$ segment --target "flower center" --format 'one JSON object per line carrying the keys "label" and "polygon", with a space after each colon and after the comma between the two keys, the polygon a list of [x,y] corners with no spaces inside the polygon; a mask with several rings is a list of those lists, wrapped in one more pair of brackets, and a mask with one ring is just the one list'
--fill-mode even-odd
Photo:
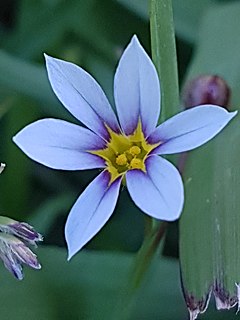
{"label": "flower center", "polygon": [[106,149],[96,150],[91,150],[88,152],[99,156],[105,160],[107,167],[107,169],[111,175],[110,185],[117,177],[125,174],[128,170],[139,169],[146,172],[145,161],[149,153],[156,147],[161,143],[153,144],[149,144],[146,140],[142,131],[142,127],[140,121],[136,129],[132,135],[127,136],[123,134],[118,134],[114,132],[109,128],[107,128],[110,136],[110,140],[107,144]]}
{"label": "flower center", "polygon": [[144,158],[147,153],[146,152],[143,148],[138,146],[139,145],[132,145],[122,153],[118,155],[117,153],[115,160],[113,155],[112,161],[113,160],[111,163],[117,170],[119,174],[126,171],[130,169],[140,169],[145,170],[144,162]]}

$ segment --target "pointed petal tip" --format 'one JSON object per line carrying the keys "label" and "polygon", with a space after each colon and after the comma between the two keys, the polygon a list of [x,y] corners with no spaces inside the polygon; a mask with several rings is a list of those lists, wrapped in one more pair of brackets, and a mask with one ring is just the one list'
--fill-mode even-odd
{"label": "pointed petal tip", "polygon": [[67,261],[69,262],[72,258],[74,255],[74,253],[72,253],[68,252]]}
{"label": "pointed petal tip", "polygon": [[149,141],[151,143],[155,143],[158,141],[165,141],[161,145],[154,150],[155,153],[160,154],[172,154],[192,150],[206,143],[215,137],[218,133],[222,131],[227,124],[237,115],[238,111],[229,112],[225,108],[215,105],[200,105],[193,108],[180,112],[160,125],[151,135]]}
{"label": "pointed petal tip", "polygon": [[134,34],[131,39],[129,46],[133,46],[135,49],[139,49],[144,51],[145,53],[145,51],[142,45],[141,44],[141,43],[138,38],[136,34]]}
{"label": "pointed petal tip", "polygon": [[68,261],[78,252],[99,232],[109,219],[115,208],[121,183],[120,179],[113,182],[109,187],[110,175],[107,171],[103,171],[94,179],[79,197],[72,208],[68,216],[65,227],[65,237],[68,249]]}
{"label": "pointed petal tip", "polygon": [[68,254],[67,255],[67,261],[69,262],[73,257],[78,252],[82,249],[83,245],[76,248],[76,246],[72,240],[71,242],[71,238],[70,234],[71,234],[68,229],[68,224],[66,224],[65,227],[65,237],[67,245]]}
{"label": "pointed petal tip", "polygon": [[131,42],[133,43],[140,44],[139,40],[136,34],[135,33],[132,37]]}
{"label": "pointed petal tip", "polygon": [[47,63],[48,60],[54,59],[56,58],[54,58],[49,55],[45,53],[43,53],[44,57]]}
{"label": "pointed petal tip", "polygon": [[71,262],[69,261],[72,260],[72,259],[77,253],[81,251],[84,245],[81,245],[83,246],[77,248],[73,246],[74,245],[70,243],[69,238],[68,241],[66,235],[65,238],[66,236],[67,246],[67,251],[68,249],[67,256],[67,262]]}
{"label": "pointed petal tip", "polygon": [[12,141],[16,144],[18,143],[16,143],[16,139],[17,133],[16,135],[12,137]]}
{"label": "pointed petal tip", "polygon": [[48,62],[52,59],[54,59],[52,57],[45,53],[43,53],[43,55],[45,59],[46,64],[48,64]]}
{"label": "pointed petal tip", "polygon": [[[121,57],[115,74],[114,83],[114,94],[116,107],[119,119],[122,129],[127,136],[133,133],[137,126],[139,119],[141,119],[143,132],[146,137],[155,129],[159,117],[160,109],[160,85],[155,66],[139,41],[136,35],[133,35],[130,42],[124,51]],[[132,89],[129,91],[129,86]]]}
{"label": "pointed petal tip", "polygon": [[238,114],[238,110],[232,112],[230,112],[231,118],[231,119],[237,115]]}
{"label": "pointed petal tip", "polygon": [[20,143],[19,139],[20,141],[19,136],[22,130],[20,131],[16,134],[16,135],[12,137],[12,140],[16,145],[18,147],[21,149],[22,149],[21,146],[21,141]]}
{"label": "pointed petal tip", "polygon": [[209,108],[209,110],[215,110],[213,109],[218,110],[223,112],[221,113],[225,113],[229,118],[230,119],[231,119],[237,115],[238,111],[238,110],[233,111],[229,111],[225,108],[221,106],[217,105],[209,104],[204,104],[202,105],[196,106],[195,108],[199,109],[200,107]]}
{"label": "pointed petal tip", "polygon": [[65,238],[66,240],[68,253],[67,254],[67,260],[68,262],[82,249],[85,244],[85,243],[80,246],[76,247],[76,242],[75,244],[72,240],[71,242],[71,238],[67,229],[67,225],[65,225]]}

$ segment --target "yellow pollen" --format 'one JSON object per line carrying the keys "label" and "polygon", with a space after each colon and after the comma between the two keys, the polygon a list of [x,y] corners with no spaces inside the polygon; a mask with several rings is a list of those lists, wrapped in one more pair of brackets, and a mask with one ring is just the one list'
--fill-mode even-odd
{"label": "yellow pollen", "polygon": [[119,154],[121,155],[117,156],[116,160],[116,164],[120,166],[122,166],[126,165],[128,161],[126,155],[124,154]]}
{"label": "yellow pollen", "polygon": [[130,163],[130,167],[133,169],[142,169],[143,165],[142,160],[137,158],[133,158]]}
{"label": "yellow pollen", "polygon": [[109,140],[107,143],[105,148],[97,150],[88,150],[89,153],[96,155],[100,157],[105,160],[106,168],[110,174],[110,178],[109,185],[111,185],[117,178],[122,177],[123,179],[128,170],[137,169],[141,170],[144,172],[146,172],[145,162],[148,156],[153,149],[160,145],[161,141],[155,144],[149,144],[144,135],[140,119],[137,127],[134,132],[130,135],[125,135],[121,133],[117,133],[107,126],[106,127],[109,133]]}
{"label": "yellow pollen", "polygon": [[132,146],[129,150],[130,154],[134,156],[137,155],[139,155],[141,153],[141,149],[137,146]]}

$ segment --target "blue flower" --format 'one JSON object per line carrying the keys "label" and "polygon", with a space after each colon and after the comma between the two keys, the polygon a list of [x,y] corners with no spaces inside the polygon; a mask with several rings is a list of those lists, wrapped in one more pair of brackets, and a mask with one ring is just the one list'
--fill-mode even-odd
{"label": "blue flower", "polygon": [[116,116],[99,84],[83,69],[71,63],[46,56],[46,62],[49,80],[56,95],[69,112],[88,128],[82,127],[59,119],[45,119],[34,122],[23,129],[14,138],[14,142],[32,159],[51,168],[66,170],[81,170],[97,168],[102,168],[102,172],[94,179],[76,201],[67,219],[65,230],[65,234],[69,252],[69,259],[85,245],[104,225],[108,220],[113,212],[118,198],[120,186],[123,179],[132,199],[143,212],[157,219],[172,221],[179,217],[183,207],[184,199],[183,184],[179,173],[173,165],[159,155],[177,153],[193,149],[208,141],[224,128],[229,121],[235,116],[236,112],[229,113],[224,109],[217,106],[209,105],[199,106],[176,115],[157,127],[160,110],[160,85],[155,67],[135,35],[121,57],[114,79],[114,92],[115,102],[118,118]]}

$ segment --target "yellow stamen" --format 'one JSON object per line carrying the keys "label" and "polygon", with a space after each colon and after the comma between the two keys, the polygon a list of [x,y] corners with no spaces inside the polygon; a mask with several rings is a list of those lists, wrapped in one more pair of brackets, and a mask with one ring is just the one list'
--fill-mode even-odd
{"label": "yellow stamen", "polygon": [[109,141],[104,149],[94,150],[87,151],[98,156],[104,159],[106,164],[106,168],[110,174],[111,178],[109,184],[109,185],[119,177],[122,176],[124,179],[124,176],[128,170],[137,169],[141,170],[146,173],[145,161],[150,152],[160,144],[160,142],[155,144],[149,144],[146,139],[142,130],[142,126],[140,120],[136,129],[131,135],[127,136],[121,133],[117,133],[113,131],[113,130],[106,126],[110,137]]}
{"label": "yellow stamen", "polygon": [[126,165],[128,160],[127,159],[126,155],[124,154],[119,154],[121,155],[117,156],[116,160],[116,164],[120,166],[122,166]]}
{"label": "yellow stamen", "polygon": [[130,163],[130,168],[133,169],[142,169],[143,167],[143,162],[142,160],[137,158],[133,158]]}
{"label": "yellow stamen", "polygon": [[137,146],[132,146],[129,150],[130,154],[134,156],[137,155],[139,155],[141,153],[141,149]]}

